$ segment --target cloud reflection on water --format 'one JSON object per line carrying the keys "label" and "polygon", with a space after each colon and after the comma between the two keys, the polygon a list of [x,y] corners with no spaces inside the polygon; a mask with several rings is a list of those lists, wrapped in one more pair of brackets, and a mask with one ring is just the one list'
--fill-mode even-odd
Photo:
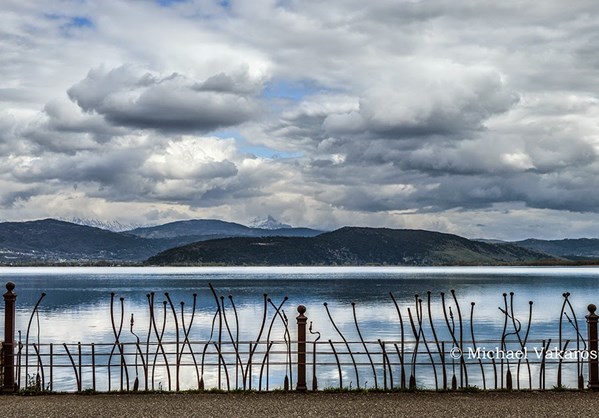
{"label": "cloud reflection on water", "polygon": [[[505,315],[497,308],[504,306],[503,293],[514,292],[514,310],[517,318],[526,324],[530,300],[534,301],[531,331],[531,339],[556,338],[563,291],[569,291],[575,311],[582,327],[587,304],[599,302],[592,299],[599,286],[599,272],[593,269],[469,268],[456,269],[336,268],[263,268],[167,269],[76,269],[20,269],[0,272],[1,276],[16,283],[18,311],[17,326],[24,334],[32,307],[42,291],[48,293],[39,309],[39,334],[41,343],[84,342],[109,343],[115,342],[110,320],[110,293],[115,291],[115,316],[118,324],[121,313],[119,298],[124,297],[124,325],[122,341],[135,341],[128,328],[132,312],[136,321],[134,331],[144,339],[147,334],[149,320],[147,294],[155,291],[155,306],[159,319],[163,314],[164,292],[168,291],[179,314],[181,301],[185,302],[185,318],[189,324],[193,292],[198,292],[197,310],[190,336],[192,340],[208,340],[216,305],[207,283],[212,282],[219,296],[224,296],[229,320],[235,328],[228,295],[233,296],[239,315],[240,340],[252,340],[256,338],[262,318],[263,293],[267,293],[277,305],[288,295],[284,310],[290,322],[291,340],[295,339],[297,305],[307,305],[307,315],[315,330],[322,333],[322,341],[340,339],[328,318],[322,302],[327,302],[335,323],[348,339],[358,340],[350,302],[356,302],[356,314],[361,332],[366,340],[398,340],[400,336],[399,320],[388,291],[397,298],[403,317],[406,337],[413,337],[409,324],[407,308],[415,316],[415,293],[423,297],[427,338],[431,338],[426,310],[427,291],[431,291],[432,313],[439,338],[450,340],[440,301],[440,293],[445,291],[447,305],[457,312],[449,290],[456,289],[464,324],[464,335],[470,339],[470,302],[475,302],[475,331],[478,339],[500,338]],[[174,324],[170,310],[167,305],[167,339],[174,336]],[[334,385],[336,373],[324,370],[324,375]],[[31,338],[37,339],[37,317],[33,324]],[[186,383],[193,384],[194,376],[186,376]],[[279,340],[282,335],[280,328],[274,334]],[[569,336],[574,332],[565,324]]]}

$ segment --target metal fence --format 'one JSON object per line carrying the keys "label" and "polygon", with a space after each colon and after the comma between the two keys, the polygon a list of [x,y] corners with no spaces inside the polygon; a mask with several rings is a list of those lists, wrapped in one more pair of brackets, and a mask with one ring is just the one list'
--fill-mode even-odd
{"label": "metal fence", "polygon": [[[192,332],[197,310],[197,294],[193,295],[192,306],[186,308],[183,302],[176,306],[167,292],[162,303],[155,302],[155,293],[147,294],[148,322],[140,325],[132,315],[126,318],[123,298],[111,294],[109,319],[112,331],[111,342],[46,342],[32,336],[32,323],[45,296],[43,292],[33,309],[25,332],[15,330],[16,297],[13,284],[8,282],[5,295],[5,338],[2,344],[1,385],[3,392],[26,391],[118,391],[245,390],[268,391],[273,390],[366,389],[377,390],[540,389],[563,388],[565,381],[574,382],[571,388],[599,390],[599,363],[597,357],[597,318],[595,305],[589,305],[585,328],[581,328],[568,294],[564,292],[556,337],[540,339],[531,334],[533,303],[529,303],[528,312],[520,319],[514,309],[514,293],[503,294],[503,306],[499,306],[503,319],[496,337],[476,338],[475,302],[464,309],[454,291],[440,295],[440,304],[434,306],[430,292],[423,298],[416,295],[411,306],[401,306],[393,294],[388,294],[398,317],[388,325],[394,332],[385,333],[386,338],[372,338],[359,323],[355,303],[351,304],[352,331],[342,329],[328,305],[324,303],[325,316],[311,322],[305,306],[298,306],[295,324],[291,324],[284,308],[287,297],[277,304],[265,295],[255,339],[240,339],[240,318],[232,296],[219,296],[210,284],[215,309],[211,318],[209,339],[197,340]],[[325,335],[318,331],[319,326],[329,334]]]}

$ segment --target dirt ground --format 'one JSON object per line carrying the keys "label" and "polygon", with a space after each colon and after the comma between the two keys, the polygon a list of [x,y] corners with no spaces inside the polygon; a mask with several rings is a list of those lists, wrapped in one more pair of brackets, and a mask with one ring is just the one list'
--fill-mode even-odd
{"label": "dirt ground", "polygon": [[599,409],[599,393],[571,391],[548,391],[544,392],[511,392],[443,393],[425,392],[403,393],[262,393],[196,394],[103,394],[87,395],[65,394],[33,396],[15,395],[0,395],[0,416],[5,417],[237,417],[439,417],[452,417],[585,417],[596,416]]}

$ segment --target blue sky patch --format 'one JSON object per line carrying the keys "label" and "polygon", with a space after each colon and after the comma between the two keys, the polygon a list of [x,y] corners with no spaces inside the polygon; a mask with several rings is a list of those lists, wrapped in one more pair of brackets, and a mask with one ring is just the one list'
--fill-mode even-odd
{"label": "blue sky patch", "polygon": [[43,15],[46,19],[66,22],[60,27],[65,28],[73,28],[71,27],[80,28],[92,28],[95,26],[93,22],[90,18],[83,16],[70,16],[59,14],[52,13],[48,13]]}
{"label": "blue sky patch", "polygon": [[211,133],[215,136],[222,139],[227,139],[231,138],[235,139],[239,141],[245,141],[245,139],[241,134],[240,132],[234,129],[224,129]]}
{"label": "blue sky patch", "polygon": [[90,18],[83,16],[69,16],[60,14],[52,13],[48,13],[43,15],[47,20],[55,21],[61,25],[58,28],[62,35],[66,37],[70,37],[74,34],[71,32],[78,30],[92,29],[96,27],[93,22]]}
{"label": "blue sky patch", "polygon": [[314,82],[309,80],[290,81],[286,80],[273,80],[267,84],[262,94],[262,97],[267,98],[275,98],[292,100],[297,101],[301,100],[305,97],[321,92],[325,91],[325,89]]}
{"label": "blue sky patch", "polygon": [[218,138],[227,139],[232,138],[236,140],[237,146],[240,151],[245,153],[249,153],[261,158],[269,158],[273,159],[282,158],[295,158],[303,155],[300,153],[293,153],[276,150],[270,148],[262,145],[255,145],[249,144],[243,135],[239,131],[232,129],[225,130],[220,130],[212,134]]}
{"label": "blue sky patch", "polygon": [[169,7],[174,4],[182,3],[188,1],[186,0],[159,0],[155,1],[161,6],[164,7]]}
{"label": "blue sky patch", "polygon": [[72,17],[70,20],[69,26],[76,27],[84,27],[93,28],[94,26],[93,22],[88,18],[84,17],[76,16],[77,17]]}

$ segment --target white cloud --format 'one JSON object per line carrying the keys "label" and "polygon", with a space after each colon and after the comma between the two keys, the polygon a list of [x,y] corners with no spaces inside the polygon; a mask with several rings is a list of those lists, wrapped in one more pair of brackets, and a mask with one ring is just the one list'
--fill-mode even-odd
{"label": "white cloud", "polygon": [[[552,232],[560,236],[578,234],[597,211],[599,116],[596,4],[592,1],[501,2],[397,1],[387,0],[330,2],[304,1],[232,2],[225,8],[217,1],[179,2],[165,8],[154,2],[91,2],[6,0],[0,12],[0,176],[0,218],[92,216],[106,219],[139,216],[152,220],[210,216],[242,221],[270,212],[289,223],[331,228],[347,224],[424,227],[471,235],[507,237]],[[522,227],[539,215],[543,221],[533,228]]]}

